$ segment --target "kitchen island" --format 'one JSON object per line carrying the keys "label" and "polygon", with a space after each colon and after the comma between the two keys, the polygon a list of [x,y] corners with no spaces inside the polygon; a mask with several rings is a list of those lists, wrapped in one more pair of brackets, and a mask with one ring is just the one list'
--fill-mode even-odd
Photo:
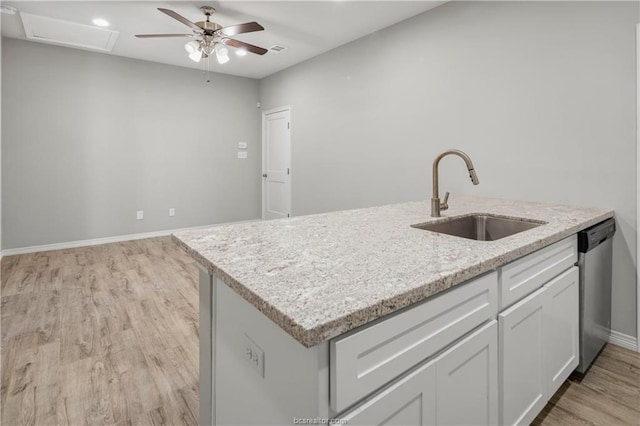
{"label": "kitchen island", "polygon": [[[498,370],[496,350],[508,344],[508,338],[498,338],[499,312],[508,313],[519,303],[536,295],[542,286],[574,266],[575,233],[612,216],[614,212],[599,209],[471,197],[456,197],[441,218],[429,217],[430,202],[414,202],[262,222],[252,222],[178,233],[173,236],[201,265],[200,337],[201,341],[201,424],[256,423],[291,424],[303,419],[347,418],[352,425],[358,423],[358,416],[378,398],[388,400],[409,378],[427,371],[430,362],[441,358],[459,343],[480,333],[493,337],[489,386],[485,414],[488,421],[510,423],[510,414],[502,406],[510,402],[499,397]],[[541,226],[495,241],[478,241],[412,228],[415,224],[444,221],[454,217],[481,213],[544,222]],[[519,268],[525,272],[550,259],[535,285],[513,285],[514,293],[507,290],[502,270],[539,253],[548,254]],[[434,320],[438,330],[447,329],[447,333],[437,333],[413,317],[426,318],[434,312]],[[460,318],[445,320],[454,306],[469,306],[470,312],[462,312]],[[387,353],[376,361],[366,358],[380,348]],[[361,351],[352,347],[361,337],[370,344]],[[418,416],[424,424],[432,423],[423,407]],[[419,390],[423,403],[429,399],[428,391]],[[443,335],[437,343],[429,338],[435,334]],[[379,423],[390,417],[374,418]],[[375,333],[366,332],[376,326]]]}

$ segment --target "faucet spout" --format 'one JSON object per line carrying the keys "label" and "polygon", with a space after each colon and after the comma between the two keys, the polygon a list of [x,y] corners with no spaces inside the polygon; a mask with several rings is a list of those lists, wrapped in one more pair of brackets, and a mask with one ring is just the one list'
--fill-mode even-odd
{"label": "faucet spout", "polygon": [[431,201],[431,217],[440,217],[440,211],[449,208],[446,201],[441,205],[439,197],[438,169],[439,163],[441,159],[448,155],[457,155],[463,159],[469,172],[470,179],[474,185],[478,185],[479,181],[472,162],[469,156],[460,150],[450,149],[439,154],[435,159],[433,165],[433,195]]}

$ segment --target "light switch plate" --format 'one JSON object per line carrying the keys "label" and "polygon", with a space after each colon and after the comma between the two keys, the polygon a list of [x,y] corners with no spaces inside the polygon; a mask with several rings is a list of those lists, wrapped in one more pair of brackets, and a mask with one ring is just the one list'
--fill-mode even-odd
{"label": "light switch plate", "polygon": [[245,151],[240,151],[237,153],[237,157],[240,159],[246,159],[247,157],[247,152]]}
{"label": "light switch plate", "polygon": [[248,145],[247,142],[238,142],[238,148],[241,149],[247,149]]}

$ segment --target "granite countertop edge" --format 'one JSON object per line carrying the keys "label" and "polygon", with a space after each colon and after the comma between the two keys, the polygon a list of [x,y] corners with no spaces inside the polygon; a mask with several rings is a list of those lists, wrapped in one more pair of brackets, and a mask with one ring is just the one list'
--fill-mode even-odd
{"label": "granite countertop edge", "polygon": [[[221,280],[238,294],[305,347],[312,347],[373,321],[431,297],[531,253],[554,243],[609,218],[614,217],[614,212],[601,210],[600,214],[582,222],[500,254],[476,264],[456,270],[449,274],[390,297],[377,300],[377,302],[311,327],[305,327],[275,306],[259,294],[239,281],[191,246],[184,239],[183,233],[172,234],[172,239],[182,247],[208,272]],[[474,214],[468,211],[455,216],[466,216]],[[491,209],[478,209],[484,211]]]}

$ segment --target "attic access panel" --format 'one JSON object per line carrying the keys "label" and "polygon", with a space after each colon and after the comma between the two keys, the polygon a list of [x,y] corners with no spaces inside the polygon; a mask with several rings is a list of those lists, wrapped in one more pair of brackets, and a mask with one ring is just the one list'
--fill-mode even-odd
{"label": "attic access panel", "polygon": [[107,52],[111,51],[118,37],[119,32],[115,31],[58,19],[57,19],[21,12],[20,14],[26,35],[30,40],[66,46]]}

